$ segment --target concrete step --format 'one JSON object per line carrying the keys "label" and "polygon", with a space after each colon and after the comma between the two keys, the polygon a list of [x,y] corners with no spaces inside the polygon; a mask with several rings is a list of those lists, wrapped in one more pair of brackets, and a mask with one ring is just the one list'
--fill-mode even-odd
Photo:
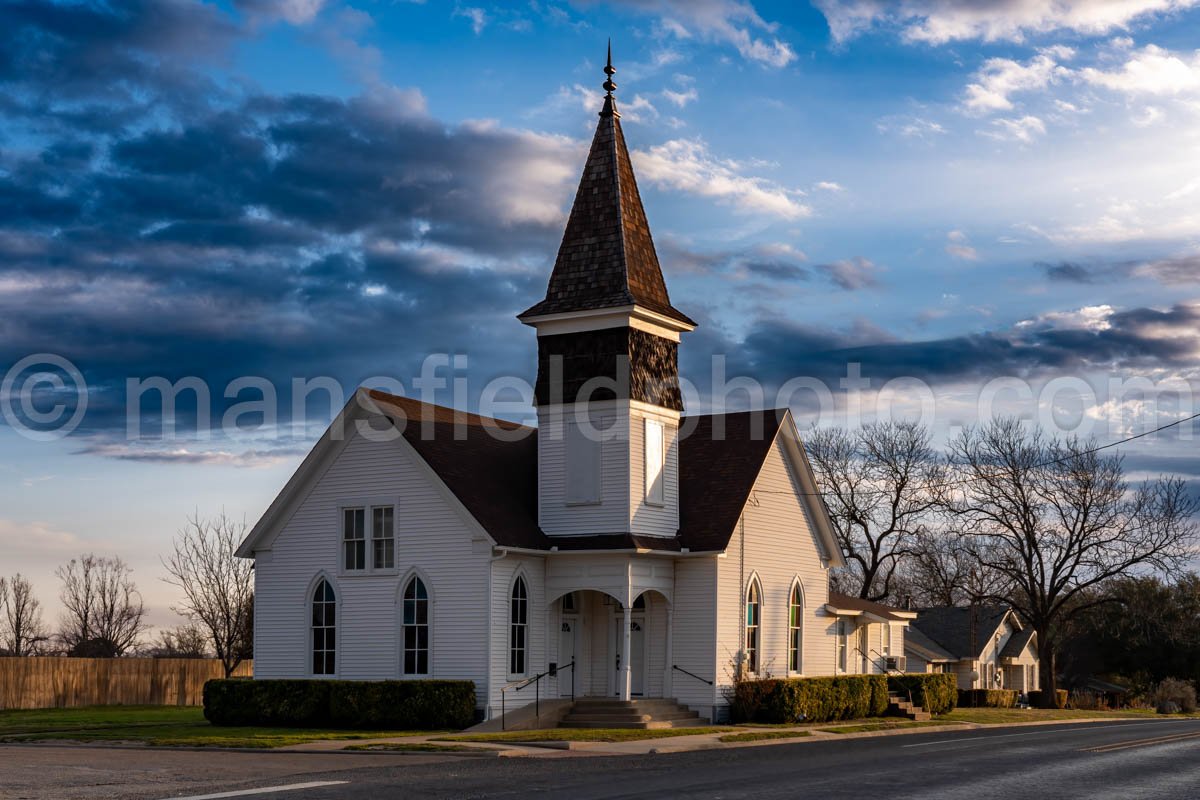
{"label": "concrete step", "polygon": [[603,714],[588,712],[572,712],[564,718],[563,722],[604,722],[610,727],[616,727],[623,723],[663,721],[674,721],[699,718],[697,712],[678,710],[653,714]]}
{"label": "concrete step", "polygon": [[669,699],[647,698],[626,701],[610,698],[586,698],[576,702],[561,723],[561,727],[578,728],[605,728],[656,729],[695,726],[703,723],[697,712],[688,709]]}
{"label": "concrete step", "polygon": [[693,718],[667,721],[657,720],[638,722],[628,722],[616,725],[605,722],[578,722],[567,719],[562,722],[559,727],[566,728],[599,729],[615,728],[628,729],[641,729],[654,730],[705,726],[709,724],[706,720],[702,720],[697,717]]}

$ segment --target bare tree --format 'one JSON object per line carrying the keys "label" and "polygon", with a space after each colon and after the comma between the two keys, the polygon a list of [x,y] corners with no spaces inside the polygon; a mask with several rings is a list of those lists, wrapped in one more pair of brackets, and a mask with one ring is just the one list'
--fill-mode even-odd
{"label": "bare tree", "polygon": [[249,629],[247,619],[252,612],[253,598],[253,580],[252,561],[235,556],[238,545],[245,535],[246,524],[232,522],[224,513],[210,521],[193,516],[175,540],[173,553],[162,562],[170,576],[163,580],[183,590],[184,601],[172,609],[200,625],[207,631],[217,656],[221,661],[228,678],[247,654]]}
{"label": "bare tree", "polygon": [[1132,488],[1125,480],[1120,456],[1102,456],[1091,444],[1075,439],[1049,439],[1038,429],[1028,429],[1017,419],[1000,419],[981,427],[967,429],[950,445],[951,458],[965,481],[948,503],[972,538],[983,566],[996,572],[1009,587],[1006,599],[1037,631],[1044,705],[1052,705],[1057,686],[1055,656],[1058,637],[1072,617],[1099,604],[1116,601],[1114,578],[1149,570],[1170,571],[1187,561],[1196,533],[1195,513],[1200,505],[1188,492],[1183,480],[1163,477]]}
{"label": "bare tree", "polygon": [[1003,594],[1005,586],[1002,577],[982,564],[973,538],[954,531],[924,531],[916,537],[901,576],[897,580],[903,591],[896,590],[908,597],[918,606],[948,606],[976,604]]}
{"label": "bare tree", "polygon": [[149,654],[154,657],[163,658],[205,658],[209,656],[209,636],[207,632],[197,625],[191,623],[179,626],[172,630],[160,630],[156,640],[149,649]]}
{"label": "bare tree", "polygon": [[892,594],[894,579],[904,558],[908,555],[917,537],[927,529],[929,517],[938,510],[938,488],[945,481],[946,465],[930,445],[930,434],[924,426],[913,422],[873,422],[854,432],[838,428],[814,429],[805,442],[822,493],[848,563],[848,572],[837,578],[847,592],[871,600],[884,600]]}
{"label": "bare tree", "polygon": [[119,657],[136,644],[141,633],[146,629],[145,610],[142,598],[131,578],[132,569],[119,557],[109,558],[86,554],[56,569],[55,573],[62,583],[60,599],[64,608],[59,635],[69,654],[78,656]]}
{"label": "bare tree", "polygon": [[19,573],[8,579],[0,578],[0,648],[13,656],[32,656],[47,638],[42,621],[41,605],[34,595],[32,584]]}

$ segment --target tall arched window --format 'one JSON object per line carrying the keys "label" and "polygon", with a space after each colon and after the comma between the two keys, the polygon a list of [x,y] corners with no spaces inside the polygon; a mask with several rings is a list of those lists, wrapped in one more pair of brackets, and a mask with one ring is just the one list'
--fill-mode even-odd
{"label": "tall arched window", "polygon": [[429,675],[430,618],[428,593],[424,583],[419,577],[414,576],[406,585],[403,596],[403,675]]}
{"label": "tall arched window", "polygon": [[760,591],[757,581],[752,581],[749,589],[746,603],[745,662],[747,673],[758,673],[760,652],[759,641],[759,635],[761,619],[761,606]]}
{"label": "tall arched window", "polygon": [[793,586],[789,601],[788,630],[788,668],[790,672],[799,673],[803,671],[803,613],[804,609],[802,591],[798,583]]}
{"label": "tall arched window", "polygon": [[333,589],[327,580],[321,579],[315,588],[312,599],[312,671],[314,675],[335,675],[336,653],[335,631],[336,627],[336,597]]}
{"label": "tall arched window", "polygon": [[523,675],[526,671],[527,648],[528,598],[527,588],[523,578],[519,576],[512,586],[510,602],[510,658],[509,673],[513,675]]}

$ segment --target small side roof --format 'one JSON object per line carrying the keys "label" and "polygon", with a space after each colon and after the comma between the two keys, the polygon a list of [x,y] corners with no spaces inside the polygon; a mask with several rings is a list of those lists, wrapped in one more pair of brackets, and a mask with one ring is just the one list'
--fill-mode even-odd
{"label": "small side roof", "polygon": [[1035,632],[1033,628],[1028,626],[1015,632],[1007,641],[1000,654],[1002,658],[1016,658],[1020,657],[1025,649],[1035,637]]}
{"label": "small side roof", "polygon": [[875,602],[833,591],[829,591],[826,610],[837,616],[866,616],[878,621],[892,621],[905,622],[917,618],[915,612],[888,606]]}
{"label": "small side roof", "polygon": [[930,662],[950,662],[958,660],[957,657],[946,651],[929,638],[917,627],[910,625],[905,634],[904,643],[906,650],[910,650],[925,661]]}

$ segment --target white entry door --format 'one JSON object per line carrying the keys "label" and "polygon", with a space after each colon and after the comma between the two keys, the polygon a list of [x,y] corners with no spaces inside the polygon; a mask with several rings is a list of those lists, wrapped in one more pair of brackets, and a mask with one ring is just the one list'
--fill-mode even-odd
{"label": "white entry door", "polygon": [[560,696],[568,697],[572,695],[572,689],[573,681],[577,681],[576,674],[578,666],[564,670],[569,665],[576,662],[577,646],[578,618],[563,616],[561,622],[558,655],[558,683]]}
{"label": "white entry door", "polygon": [[[644,632],[645,620],[643,615],[636,615],[631,618],[630,641],[631,695],[640,696],[644,694],[645,674],[645,639]],[[613,662],[615,670],[612,682],[614,695],[620,696],[623,677],[624,655],[621,651],[624,643],[623,630],[623,616],[617,616],[614,621],[614,643],[613,652],[617,655]]]}

